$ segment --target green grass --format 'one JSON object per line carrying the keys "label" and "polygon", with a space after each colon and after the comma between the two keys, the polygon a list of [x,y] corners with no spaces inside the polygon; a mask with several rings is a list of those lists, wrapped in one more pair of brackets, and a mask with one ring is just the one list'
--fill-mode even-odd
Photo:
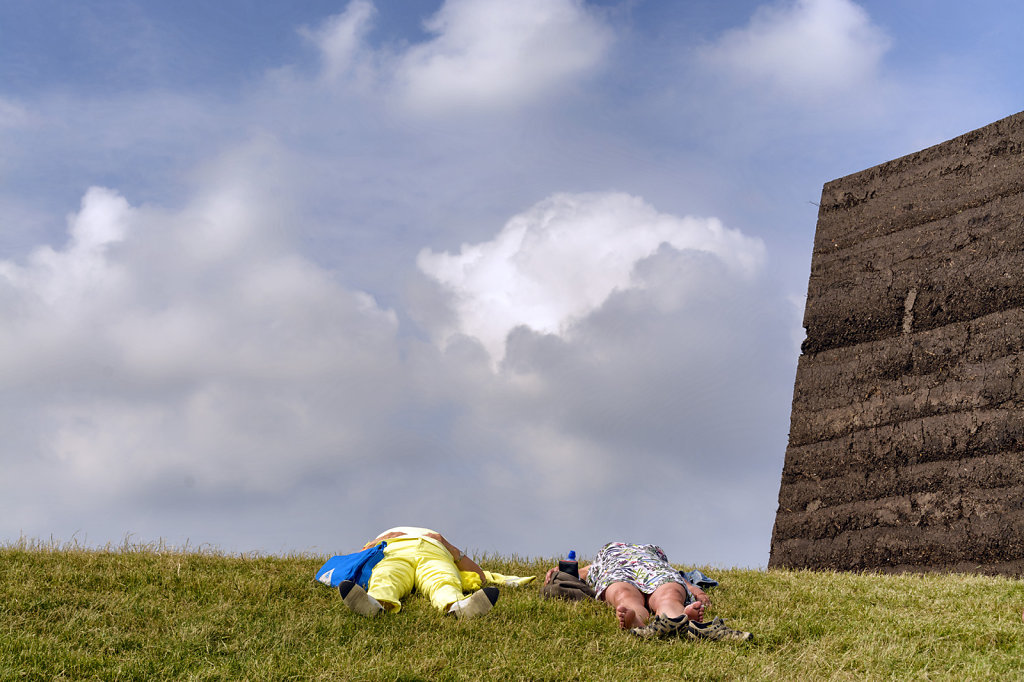
{"label": "green grass", "polygon": [[[972,575],[883,575],[701,568],[723,584],[712,591],[713,615],[724,616],[729,624],[756,633],[752,644],[636,640],[616,629],[612,609],[601,603],[567,603],[540,599],[537,585],[504,589],[496,608],[484,618],[462,622],[439,615],[420,595],[411,596],[400,614],[365,620],[347,611],[336,591],[310,580],[326,556],[229,556],[210,551],[180,551],[157,546],[135,546],[98,550],[23,542],[0,547],[0,680],[96,679],[101,680],[559,680],[933,680],[1024,679],[1024,582]],[[482,556],[479,563],[499,573],[540,576],[554,560]]]}

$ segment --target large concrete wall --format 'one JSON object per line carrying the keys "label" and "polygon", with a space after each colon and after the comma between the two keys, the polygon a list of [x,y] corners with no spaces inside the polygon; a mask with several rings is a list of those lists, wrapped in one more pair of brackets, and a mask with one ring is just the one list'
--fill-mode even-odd
{"label": "large concrete wall", "polygon": [[1024,112],[938,145],[825,184],[821,197],[804,320],[806,334],[795,383],[789,439],[768,566],[848,570],[946,570],[1024,575],[1024,317]]}

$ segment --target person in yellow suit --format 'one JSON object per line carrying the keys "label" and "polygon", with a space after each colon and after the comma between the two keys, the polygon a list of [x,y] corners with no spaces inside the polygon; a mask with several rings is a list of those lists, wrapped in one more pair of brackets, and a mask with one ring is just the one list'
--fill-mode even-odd
{"label": "person in yellow suit", "polygon": [[385,611],[397,613],[401,608],[401,600],[415,589],[425,595],[437,609],[464,619],[486,614],[498,600],[498,590],[492,586],[480,589],[465,597],[463,593],[463,579],[459,571],[479,575],[481,585],[486,581],[483,569],[436,531],[424,528],[402,526],[386,530],[363,547],[367,548],[386,541],[383,558],[373,567],[367,589],[350,580],[341,582],[338,589],[347,607],[362,616],[375,616]]}

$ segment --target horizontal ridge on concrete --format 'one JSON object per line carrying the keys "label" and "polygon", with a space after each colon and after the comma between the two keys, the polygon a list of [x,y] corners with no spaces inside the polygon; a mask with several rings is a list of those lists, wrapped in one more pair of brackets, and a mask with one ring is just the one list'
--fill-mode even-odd
{"label": "horizontal ridge on concrete", "polygon": [[842,533],[826,538],[795,538],[776,541],[773,545],[772,556],[774,565],[816,569],[845,570],[862,570],[901,564],[934,566],[959,564],[969,557],[978,564],[1010,563],[1020,560],[1020,547],[1024,545],[1024,511],[1016,510],[1011,512],[959,519],[950,523],[925,526],[911,525],[872,528]]}
{"label": "horizontal ridge on concrete", "polygon": [[1024,450],[910,464],[897,468],[853,472],[824,480],[800,479],[788,484],[780,494],[779,507],[785,518],[796,517],[802,512],[811,512],[861,501],[874,501],[927,492],[960,494],[969,489],[993,488],[1005,489],[1014,486],[1024,486]]}
{"label": "horizontal ridge on concrete", "polygon": [[958,490],[952,487],[882,498],[853,501],[830,507],[815,508],[813,504],[809,505],[809,511],[789,514],[779,519],[777,527],[778,537],[783,540],[794,537],[815,540],[831,537],[842,533],[882,527],[899,527],[909,525],[921,528],[938,525],[942,526],[962,518],[985,517],[1021,510],[1024,481],[1011,485],[989,488],[975,487]]}
{"label": "horizontal ridge on concrete", "polygon": [[[1007,329],[1024,329],[1024,308],[1013,308],[938,328],[908,333],[889,339],[836,348],[811,355],[801,355],[797,370],[802,380],[794,388],[793,410],[802,419],[803,413],[850,406],[851,397],[867,402],[876,395],[897,396],[950,381],[966,383],[993,378],[994,372],[1005,372],[1019,363],[1024,346],[1024,334],[1010,334]],[[989,368],[994,363],[1002,365],[1003,369]]]}
{"label": "horizontal ridge on concrete", "polygon": [[788,448],[782,474],[782,484],[787,485],[803,480],[827,481],[851,474],[894,470],[905,466],[937,461],[945,461],[992,454],[1024,451],[1024,422],[1018,407],[938,415],[866,429],[827,441]]}
{"label": "horizontal ridge on concrete", "polygon": [[910,330],[927,330],[1024,305],[1024,282],[1018,277],[1020,252],[1024,249],[1024,193],[1004,202],[966,209],[936,222],[918,225],[897,235],[860,242],[835,253],[814,254],[803,323],[808,333],[802,349],[808,353],[898,336]]}

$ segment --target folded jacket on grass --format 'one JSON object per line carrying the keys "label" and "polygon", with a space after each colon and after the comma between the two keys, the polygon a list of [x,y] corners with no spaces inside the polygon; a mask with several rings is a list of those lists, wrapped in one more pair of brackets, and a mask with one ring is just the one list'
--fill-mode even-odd
{"label": "folded jacket on grass", "polygon": [[540,591],[541,596],[547,598],[557,598],[575,601],[594,599],[596,594],[593,588],[584,581],[566,572],[558,571],[552,577],[550,581],[543,586]]}

